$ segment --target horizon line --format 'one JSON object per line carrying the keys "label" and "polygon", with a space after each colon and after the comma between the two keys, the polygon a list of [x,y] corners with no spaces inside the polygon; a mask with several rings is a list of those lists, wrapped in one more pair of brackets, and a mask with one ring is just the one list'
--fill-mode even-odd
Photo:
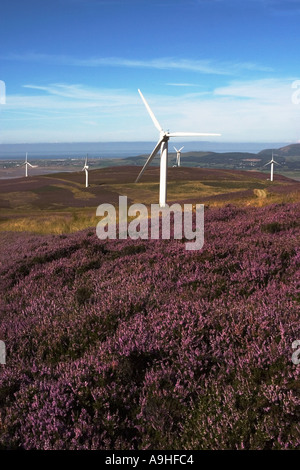
{"label": "horizon line", "polygon": [[[111,144],[124,143],[152,143],[157,141],[153,140],[121,140],[112,141],[106,140],[98,141],[71,141],[51,142],[47,141],[31,142],[0,142],[0,147],[6,145],[42,145],[46,144],[50,145],[71,144],[96,144],[107,143]],[[282,143],[282,141],[258,140],[250,141],[242,140],[244,141],[224,140],[220,141],[220,140],[216,141],[208,140],[193,140],[186,143],[207,143],[207,142],[219,144],[223,143],[230,144],[228,143],[235,144],[249,144],[272,143]],[[292,145],[296,144],[300,144],[300,142],[292,142],[288,140],[283,143],[286,143]]]}

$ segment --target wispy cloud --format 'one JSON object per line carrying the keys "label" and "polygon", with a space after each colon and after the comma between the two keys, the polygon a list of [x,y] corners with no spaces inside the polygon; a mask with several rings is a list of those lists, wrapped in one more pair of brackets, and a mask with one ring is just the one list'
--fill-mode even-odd
{"label": "wispy cloud", "polygon": [[[117,89],[98,89],[84,86],[80,84],[75,84],[56,83],[45,86],[30,84],[23,85],[24,88],[41,91],[47,93],[41,96],[47,97],[45,95],[53,95],[57,97],[64,98],[63,100],[58,100],[58,102],[64,103],[65,107],[74,106],[97,107],[105,107],[110,108],[116,106],[127,106],[134,105],[136,101],[136,96],[127,92],[127,90]],[[34,97],[28,97],[29,100],[36,98]]]}
{"label": "wispy cloud", "polygon": [[198,87],[199,85],[191,83],[166,83],[167,86],[182,87]]}
{"label": "wispy cloud", "polygon": [[32,53],[24,54],[12,54],[0,57],[3,60],[21,61],[63,65],[67,66],[88,67],[105,67],[143,68],[167,70],[181,70],[197,72],[205,74],[226,75],[233,75],[245,71],[269,72],[273,69],[267,66],[249,62],[238,61],[234,62],[220,62],[209,59],[202,59],[198,60],[194,59],[178,58],[167,57],[148,59],[133,59],[117,57],[104,57],[78,58],[70,56],[60,55],[55,55]]}
{"label": "wispy cloud", "polygon": [[214,90],[214,95],[218,96],[229,97],[240,99],[259,100],[260,103],[277,103],[281,101],[286,104],[289,104],[291,100],[291,84],[295,78],[284,79],[286,80],[271,78],[273,79],[263,79],[252,81],[233,81],[228,85],[223,87],[219,87]]}
{"label": "wispy cloud", "polygon": [[[126,90],[99,89],[86,87],[80,84],[58,84],[44,86],[29,84],[23,87],[24,94],[7,96],[7,106],[3,110],[1,122],[1,139],[18,141],[18,136],[26,136],[27,141],[64,141],[68,140],[79,141],[132,140],[157,140],[157,133],[137,93]],[[212,92],[189,93],[166,95],[149,94],[143,90],[154,113],[164,128],[173,131],[219,132],[223,141],[297,141],[300,137],[299,125],[300,107],[293,104],[291,98],[293,90],[291,86],[294,79],[270,79],[247,81],[234,81],[226,86],[217,88]],[[36,94],[30,95],[28,90],[35,90]]]}

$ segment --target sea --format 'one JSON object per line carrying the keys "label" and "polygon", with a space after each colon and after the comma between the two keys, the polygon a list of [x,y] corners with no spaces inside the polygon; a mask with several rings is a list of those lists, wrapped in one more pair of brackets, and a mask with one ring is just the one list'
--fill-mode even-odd
{"label": "sea", "polygon": [[[24,160],[26,151],[31,159],[56,159],[61,160],[83,158],[88,154],[89,158],[104,158],[124,158],[147,154],[151,153],[156,143],[157,142],[81,142],[77,143],[40,143],[0,144],[0,160]],[[292,143],[290,142],[266,142],[262,143],[248,142],[210,142],[208,141],[180,142],[176,140],[176,142],[169,142],[169,152],[175,152],[174,146],[178,149],[184,145],[182,152],[201,151],[207,151],[224,153],[231,152],[242,152],[257,153],[265,149],[276,149]]]}

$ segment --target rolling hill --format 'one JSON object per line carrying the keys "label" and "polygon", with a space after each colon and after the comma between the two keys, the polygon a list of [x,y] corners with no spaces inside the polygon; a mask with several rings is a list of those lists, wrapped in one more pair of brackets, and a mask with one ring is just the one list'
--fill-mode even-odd
{"label": "rolling hill", "polygon": [[[288,157],[293,156],[300,157],[300,145],[299,143],[297,144],[293,144],[285,146],[275,150],[274,152],[280,156],[283,157]],[[264,155],[271,156],[272,152],[272,149],[267,149],[262,151],[257,155]]]}
{"label": "rolling hill", "polygon": [[[137,202],[146,204],[157,203],[159,184],[159,167],[151,167],[144,173],[143,178],[138,184],[133,183],[141,167],[127,165],[89,171],[90,187],[84,188],[84,176],[82,172],[67,172],[23,178],[2,180],[0,188],[0,230],[32,231],[62,233],[96,225],[96,207],[103,203],[118,204],[119,195],[127,195],[129,204]],[[213,206],[220,206],[230,203],[241,206],[250,205],[262,205],[277,202],[294,202],[298,200],[300,184],[293,180],[276,174],[274,183],[268,181],[265,174],[257,171],[223,170],[182,167],[168,169],[168,203],[202,203]]]}

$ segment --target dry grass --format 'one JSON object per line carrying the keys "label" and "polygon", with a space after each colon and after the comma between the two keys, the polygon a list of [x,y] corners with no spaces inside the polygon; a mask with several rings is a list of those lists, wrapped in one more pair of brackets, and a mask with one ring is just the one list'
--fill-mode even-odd
{"label": "dry grass", "polygon": [[[41,211],[25,217],[23,216],[17,216],[13,218],[7,217],[0,218],[0,232],[12,231],[13,232],[27,232],[39,234],[65,234],[72,233],[89,228],[96,230],[97,225],[103,217],[96,216],[96,207],[92,212],[91,208],[86,208],[86,210],[71,210],[67,212],[55,213],[48,211]],[[119,218],[118,209],[116,209],[116,221],[118,224]],[[127,217],[128,223],[136,217]],[[107,217],[105,215],[105,221],[107,221]]]}
{"label": "dry grass", "polygon": [[[210,181],[204,183],[196,181],[172,181],[168,183],[167,192],[169,201],[177,201],[190,199],[194,199],[196,204],[196,202],[201,203],[201,198],[205,197],[205,198],[218,195],[225,193],[232,193],[247,189],[247,185],[244,183],[241,187],[240,183],[237,188],[232,184],[222,182]],[[131,184],[111,184],[106,187],[119,194],[125,195],[135,203],[152,204],[158,204],[159,182],[152,183],[146,182],[145,183]]]}
{"label": "dry grass", "polygon": [[[117,208],[119,195],[126,195],[129,203],[142,203],[147,206],[158,203],[159,183],[159,169],[154,168],[145,175],[146,180],[136,184],[131,182],[139,168],[130,169],[126,167],[123,171],[112,168],[98,174],[96,169],[91,175],[95,182],[87,189],[83,188],[82,179],[77,173],[71,174],[37,177],[33,180],[7,181],[0,192],[2,203],[0,222],[0,231],[29,232],[41,234],[60,234],[74,232],[91,227],[95,230],[97,223],[101,220],[96,215],[96,207],[103,202],[109,202]],[[265,180],[265,176],[256,175],[250,172],[234,172],[211,170],[183,169],[180,173],[174,171],[170,168],[168,179],[168,200],[170,204],[177,203],[202,203],[211,207],[221,207],[228,204],[239,206],[256,207],[274,203],[287,203],[300,201],[299,183],[288,181],[281,176],[282,180],[273,184]]]}
{"label": "dry grass", "polygon": [[66,185],[62,184],[57,184],[56,187],[69,190],[70,191],[71,191],[74,196],[75,199],[81,199],[85,200],[87,199],[91,199],[95,198],[95,195],[87,191],[82,190],[82,187],[79,188]]}
{"label": "dry grass", "polygon": [[[96,208],[90,208],[71,209],[63,212],[43,211],[28,213],[25,218],[21,213],[12,215],[8,213],[0,221],[0,231],[27,232],[42,234],[63,234],[71,233],[88,228],[95,230],[97,225],[101,218],[96,216]],[[241,207],[261,207],[265,205],[287,203],[300,202],[300,196],[299,192],[295,192],[284,194],[270,193],[266,190],[254,189],[251,197],[241,199],[235,198],[233,192],[230,200],[214,200],[206,202],[205,204],[215,208],[222,207],[229,203]],[[150,214],[150,207],[151,201],[146,204]],[[157,203],[157,195],[152,202]],[[116,216],[118,222],[118,211],[116,208]],[[128,218],[131,221],[134,217]]]}
{"label": "dry grass", "polygon": [[8,201],[12,209],[21,209],[26,210],[31,208],[32,207],[32,203],[38,199],[38,197],[34,192],[28,191],[24,192],[26,191],[21,192],[12,192],[1,194],[1,198],[6,201]]}
{"label": "dry grass", "polygon": [[96,227],[96,225],[99,221],[99,218],[95,216],[95,211],[93,214],[88,211],[86,212],[76,211],[67,213],[65,212],[60,214],[48,212],[43,212],[40,214],[36,214],[29,217],[16,217],[0,221],[0,231],[29,232],[40,234],[59,234],[75,232],[90,227]]}

